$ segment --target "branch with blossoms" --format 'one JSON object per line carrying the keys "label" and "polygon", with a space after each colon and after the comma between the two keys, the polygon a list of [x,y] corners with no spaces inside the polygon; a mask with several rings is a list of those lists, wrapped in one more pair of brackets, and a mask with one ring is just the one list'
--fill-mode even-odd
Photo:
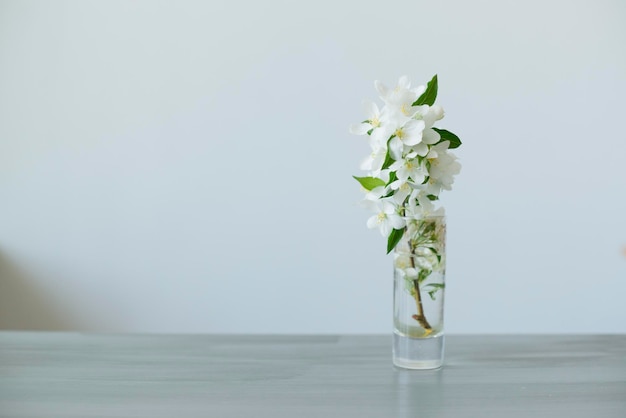
{"label": "branch with blossoms", "polygon": [[[371,153],[361,164],[360,168],[368,173],[364,176],[355,178],[367,192],[362,204],[375,213],[367,222],[368,228],[377,228],[387,240],[387,253],[391,252],[407,233],[411,265],[406,268],[408,283],[412,283],[409,290],[416,300],[418,313],[414,318],[427,330],[431,329],[423,314],[420,285],[430,274],[438,263],[431,263],[431,268],[421,268],[415,264],[424,264],[424,253],[441,262],[441,255],[433,244],[439,237],[430,235],[431,244],[424,244],[424,231],[433,226],[426,218],[443,215],[443,208],[435,206],[443,190],[451,190],[455,175],[459,173],[461,167],[456,157],[448,150],[458,148],[461,144],[459,137],[452,132],[433,126],[444,117],[443,108],[435,104],[438,91],[438,80],[436,74],[426,86],[411,87],[409,79],[405,76],[401,77],[394,88],[389,88],[376,80],[375,87],[384,104],[381,109],[373,101],[364,101],[364,107],[367,117],[362,123],[351,126],[350,130],[353,134],[367,136]],[[430,284],[429,295],[433,298],[436,291],[442,289],[444,284]],[[417,272],[415,277],[411,277],[411,271]]]}
{"label": "branch with blossoms", "polygon": [[430,215],[444,214],[442,208],[435,209],[433,202],[438,200],[442,190],[451,190],[455,175],[460,172],[460,165],[450,149],[458,148],[461,144],[459,137],[447,130],[434,127],[435,123],[444,117],[443,108],[435,104],[438,90],[438,80],[436,74],[427,85],[411,88],[409,78],[402,76],[395,88],[391,89],[376,80],[375,86],[384,104],[381,110],[373,101],[363,101],[367,120],[350,128],[352,134],[368,136],[371,153],[361,164],[360,168],[368,172],[366,176],[355,178],[367,192],[363,205],[377,213],[366,221],[369,228],[379,228],[382,235],[388,239],[387,254],[393,250],[406,230],[406,219],[422,219]]}

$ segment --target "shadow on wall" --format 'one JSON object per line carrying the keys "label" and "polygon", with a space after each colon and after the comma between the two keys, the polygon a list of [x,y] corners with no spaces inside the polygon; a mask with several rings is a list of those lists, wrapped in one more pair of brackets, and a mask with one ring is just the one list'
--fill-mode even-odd
{"label": "shadow on wall", "polygon": [[80,326],[72,320],[69,312],[64,312],[62,308],[56,305],[47,297],[44,292],[36,287],[36,282],[22,271],[4,255],[0,252],[0,329],[9,330],[47,330],[51,331],[76,330]]}

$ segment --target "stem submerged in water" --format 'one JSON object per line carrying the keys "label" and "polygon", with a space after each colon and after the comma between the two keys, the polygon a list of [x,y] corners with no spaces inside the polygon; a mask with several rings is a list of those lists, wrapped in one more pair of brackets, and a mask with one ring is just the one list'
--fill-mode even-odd
{"label": "stem submerged in water", "polygon": [[[418,279],[413,280],[414,290],[414,297],[416,302],[417,310],[417,314],[412,317],[424,328],[426,335],[430,334],[432,332],[432,328],[425,316],[422,301],[419,283]],[[415,269],[414,249],[409,239],[410,257],[411,266]]]}

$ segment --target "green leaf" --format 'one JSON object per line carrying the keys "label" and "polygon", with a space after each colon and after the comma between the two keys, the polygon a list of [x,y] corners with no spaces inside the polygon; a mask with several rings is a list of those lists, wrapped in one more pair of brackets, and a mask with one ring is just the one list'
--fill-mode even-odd
{"label": "green leaf", "polygon": [[353,176],[363,187],[369,191],[370,191],[375,188],[381,186],[385,186],[385,182],[382,180],[378,178],[372,177],[359,177]]}
{"label": "green leaf", "polygon": [[445,288],[445,284],[441,283],[432,283],[425,285],[424,288],[432,287],[433,288],[437,289],[441,289]]}
{"label": "green leaf", "polygon": [[389,143],[393,137],[396,135],[392,135],[387,141],[387,149],[385,159],[381,168],[383,170],[388,168],[396,161],[391,157],[389,147]]}
{"label": "green leaf", "polygon": [[427,291],[429,295],[432,300],[435,300],[435,294],[436,294],[438,290],[445,288],[445,285],[440,283],[434,283],[426,285],[424,287],[425,291],[427,287],[433,288],[431,289],[433,290]]}
{"label": "green leaf", "polygon": [[387,250],[387,254],[389,254],[396,246],[404,234],[406,228],[404,228],[400,230],[396,229],[393,229],[389,237],[388,236]]}
{"label": "green leaf", "polygon": [[462,143],[458,136],[448,130],[435,128],[431,128],[441,135],[441,140],[436,144],[438,144],[445,141],[450,141],[449,149],[454,149],[459,147]]}
{"label": "green leaf", "polygon": [[395,171],[391,172],[390,173],[389,180],[386,184],[386,186],[390,185],[392,183],[397,180],[397,175]]}
{"label": "green leaf", "polygon": [[427,270],[423,269],[419,271],[418,276],[418,283],[422,283],[424,280],[428,278],[428,277],[432,272],[431,270]]}
{"label": "green leaf", "polygon": [[411,105],[415,106],[426,105],[432,106],[436,100],[438,89],[438,82],[437,75],[434,75],[432,79],[428,82],[427,87],[423,94]]}
{"label": "green leaf", "polygon": [[388,150],[387,153],[381,169],[382,170],[389,168],[395,161],[390,155]]}

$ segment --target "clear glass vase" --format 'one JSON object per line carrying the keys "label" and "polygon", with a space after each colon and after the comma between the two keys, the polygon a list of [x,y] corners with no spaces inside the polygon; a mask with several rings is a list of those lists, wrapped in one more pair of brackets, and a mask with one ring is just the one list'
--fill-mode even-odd
{"label": "clear glass vase", "polygon": [[407,229],[393,252],[394,265],[393,362],[396,366],[411,369],[432,369],[441,367],[443,363],[444,345],[444,328],[445,250],[446,222],[444,216],[432,216],[421,219],[407,219]]}

